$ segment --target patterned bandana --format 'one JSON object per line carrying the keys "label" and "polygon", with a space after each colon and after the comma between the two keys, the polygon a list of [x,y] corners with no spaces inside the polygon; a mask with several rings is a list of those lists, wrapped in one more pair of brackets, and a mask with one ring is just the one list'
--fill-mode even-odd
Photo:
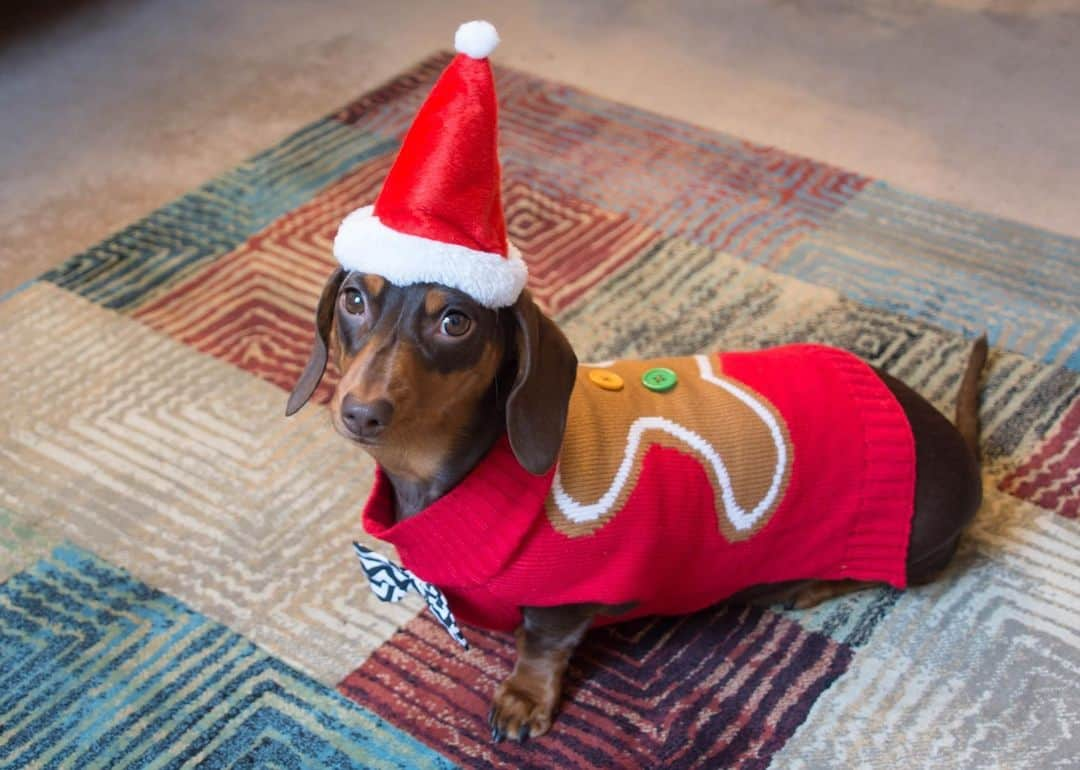
{"label": "patterned bandana", "polygon": [[446,597],[439,589],[421,579],[405,568],[396,564],[375,551],[354,542],[354,546],[364,572],[374,593],[381,601],[398,602],[411,590],[417,593],[424,599],[433,615],[448,632],[463,648],[468,649],[469,645],[449,607]]}

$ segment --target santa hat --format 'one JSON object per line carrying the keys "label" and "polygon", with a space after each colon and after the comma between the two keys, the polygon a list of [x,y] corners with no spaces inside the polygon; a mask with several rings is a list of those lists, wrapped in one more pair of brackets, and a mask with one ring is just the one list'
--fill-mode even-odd
{"label": "santa hat", "polygon": [[527,269],[517,249],[507,239],[501,199],[497,136],[497,109],[492,71],[487,58],[500,41],[494,27],[484,20],[461,24],[455,36],[456,56],[446,68],[414,120],[374,205],[355,210],[343,220],[334,242],[334,255],[345,269],[379,274],[394,284],[440,283],[460,290],[491,309],[513,304],[527,281]]}

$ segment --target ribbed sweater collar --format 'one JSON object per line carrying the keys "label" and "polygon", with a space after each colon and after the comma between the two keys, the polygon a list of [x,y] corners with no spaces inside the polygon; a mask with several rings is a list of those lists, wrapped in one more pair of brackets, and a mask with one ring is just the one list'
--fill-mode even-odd
{"label": "ribbed sweater collar", "polygon": [[404,565],[424,580],[442,587],[460,587],[482,583],[495,574],[512,558],[540,515],[554,476],[554,469],[541,476],[533,476],[519,464],[504,434],[481,461],[458,485],[423,511],[401,522],[395,522],[393,488],[382,468],[376,468],[375,482],[363,512],[363,526],[368,534],[395,546]]}

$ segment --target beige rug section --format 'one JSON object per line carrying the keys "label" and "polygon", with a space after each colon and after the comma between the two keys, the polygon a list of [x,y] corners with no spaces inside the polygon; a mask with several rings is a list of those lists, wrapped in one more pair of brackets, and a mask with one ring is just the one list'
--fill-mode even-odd
{"label": "beige rug section", "polygon": [[[859,663],[822,695],[795,737],[773,759],[776,767],[810,770],[823,767],[1066,767],[1075,749],[1075,710],[1080,698],[1080,671],[1075,652],[1080,643],[1080,582],[1076,568],[1080,561],[1076,523],[997,491],[988,483],[988,497],[947,574],[935,583],[902,593],[858,655]],[[1039,742],[1025,732],[1002,729],[1002,724],[1038,724]]]}
{"label": "beige rug section", "polygon": [[[32,538],[36,554],[66,538],[239,632],[271,653],[328,684],[335,684],[420,609],[415,601],[389,606],[372,597],[350,546],[361,537],[360,508],[370,486],[372,466],[365,455],[336,435],[323,408],[308,408],[292,419],[283,418],[285,393],[247,373],[178,344],[144,326],[47,284],[36,284],[0,306],[0,371],[0,401],[8,405],[0,419],[0,432],[6,437],[0,452],[0,546],[13,537]],[[4,575],[19,568],[4,560]]]}

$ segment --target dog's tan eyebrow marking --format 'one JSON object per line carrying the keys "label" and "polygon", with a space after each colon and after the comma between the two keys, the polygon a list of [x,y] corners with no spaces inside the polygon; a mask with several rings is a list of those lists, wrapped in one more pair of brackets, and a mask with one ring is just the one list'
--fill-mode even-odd
{"label": "dog's tan eyebrow marking", "polygon": [[448,295],[444,292],[438,289],[429,289],[426,294],[424,303],[426,312],[430,315],[433,315],[444,308],[448,303]]}
{"label": "dog's tan eyebrow marking", "polygon": [[363,276],[362,281],[370,296],[377,298],[385,286],[385,279],[378,275],[368,274]]}

